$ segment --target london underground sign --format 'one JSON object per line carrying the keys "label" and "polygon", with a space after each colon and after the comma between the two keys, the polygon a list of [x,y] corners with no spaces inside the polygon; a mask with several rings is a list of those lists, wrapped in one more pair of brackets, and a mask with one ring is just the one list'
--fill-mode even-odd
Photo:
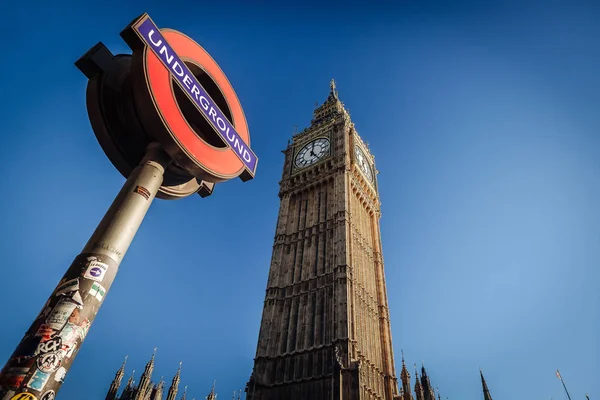
{"label": "london underground sign", "polygon": [[144,156],[146,146],[154,142],[159,144],[172,161],[165,172],[164,180],[156,197],[167,199],[177,199],[197,193],[204,197],[213,193],[214,184],[238,177],[245,181],[253,178],[256,172],[258,159],[251,147],[248,126],[241,104],[231,84],[221,69],[207,51],[183,33],[170,29],[159,29],[148,15],[144,14],[129,24],[120,34],[133,51],[131,55],[113,55],[101,42],[89,50],[75,65],[89,78],[87,93],[87,109],[94,132],[105,153],[122,175],[128,177]]}
{"label": "london underground sign", "polygon": [[121,34],[132,50],[132,54],[113,55],[102,43],[98,43],[74,64],[89,78],[86,94],[88,114],[94,132],[102,148],[117,170],[128,179],[82,251],[72,263],[0,373],[0,400],[49,400],[55,397],[114,280],[122,260],[154,198],[177,199],[197,193],[203,197],[212,194],[215,183],[239,177],[245,182],[255,176],[258,159],[251,147],[248,125],[239,100],[229,81],[218,65],[204,49],[184,34],[170,29],[158,29],[148,15],[144,14],[132,22]]}
{"label": "london underground sign", "polygon": [[[200,174],[209,170],[215,181],[240,175],[239,170],[243,165],[243,170],[240,177],[244,180],[250,179],[255,175],[258,159],[249,146],[250,139],[247,124],[239,101],[229,82],[216,63],[204,49],[184,34],[171,30],[160,31],[146,13],[123,31],[122,36],[134,51],[134,58],[139,55],[135,51],[144,50],[141,55],[144,71],[145,83],[155,104],[156,110],[160,115],[171,135],[178,143],[180,149],[187,153],[190,162],[185,164],[192,170],[200,167]],[[179,108],[171,86],[172,77],[189,99],[228,146],[229,150],[217,149],[203,141],[194,131]],[[224,95],[239,132],[223,113],[215,102],[195,77],[182,58],[199,66],[214,79]]]}

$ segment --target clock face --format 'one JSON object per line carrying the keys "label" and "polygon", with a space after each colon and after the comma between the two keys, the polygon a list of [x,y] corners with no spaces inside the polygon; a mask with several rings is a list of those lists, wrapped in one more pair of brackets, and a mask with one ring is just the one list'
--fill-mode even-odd
{"label": "clock face", "polygon": [[295,158],[295,165],[299,168],[303,168],[313,164],[317,161],[324,157],[325,155],[329,154],[330,144],[329,140],[325,138],[319,138],[309,143],[302,148],[297,154]]}
{"label": "clock face", "polygon": [[363,173],[367,178],[370,182],[373,182],[373,171],[365,155],[361,149],[357,146],[355,146],[355,157],[357,165],[359,166]]}

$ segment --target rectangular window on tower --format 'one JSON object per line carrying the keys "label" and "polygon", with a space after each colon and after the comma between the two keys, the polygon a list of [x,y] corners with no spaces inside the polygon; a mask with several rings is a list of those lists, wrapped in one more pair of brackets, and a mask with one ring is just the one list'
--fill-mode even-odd
{"label": "rectangular window on tower", "polygon": [[295,364],[294,361],[293,357],[292,357],[287,356],[285,361],[286,371],[285,375],[285,379],[289,381],[290,380],[294,379]]}
{"label": "rectangular window on tower", "polygon": [[309,352],[306,356],[307,356],[307,360],[306,364],[307,368],[306,371],[306,375],[307,377],[311,377],[313,372],[313,352]]}

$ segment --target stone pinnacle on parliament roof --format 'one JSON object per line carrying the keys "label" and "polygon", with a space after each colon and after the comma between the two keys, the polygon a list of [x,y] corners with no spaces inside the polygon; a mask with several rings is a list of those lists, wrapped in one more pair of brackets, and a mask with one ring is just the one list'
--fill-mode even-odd
{"label": "stone pinnacle on parliament roof", "polygon": [[215,392],[216,382],[216,380],[214,380],[213,385],[211,391],[206,398],[206,400],[216,400],[217,398],[217,396]]}
{"label": "stone pinnacle on parliament roof", "polygon": [[120,368],[117,373],[117,375],[119,375],[123,376],[124,374],[125,369],[128,356],[125,356],[124,360],[121,367]]}
{"label": "stone pinnacle on parliament roof", "polygon": [[186,386],[188,385],[184,386],[184,390],[183,394],[181,398],[181,400],[186,400],[187,394],[187,390],[188,386]]}
{"label": "stone pinnacle on parliament roof", "polygon": [[488,388],[484,377],[482,371],[480,367],[480,373],[484,395],[484,400],[492,400],[492,398]]}

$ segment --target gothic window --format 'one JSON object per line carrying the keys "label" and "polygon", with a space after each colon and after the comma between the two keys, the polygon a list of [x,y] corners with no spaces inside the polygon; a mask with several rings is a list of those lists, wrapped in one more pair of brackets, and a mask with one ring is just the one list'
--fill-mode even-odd
{"label": "gothic window", "polygon": [[300,379],[304,376],[303,375],[304,355],[297,355],[299,356],[295,356],[296,362],[296,368],[295,379]]}
{"label": "gothic window", "polygon": [[277,360],[277,381],[282,382],[284,379],[285,364],[285,360],[284,359],[281,359]]}

